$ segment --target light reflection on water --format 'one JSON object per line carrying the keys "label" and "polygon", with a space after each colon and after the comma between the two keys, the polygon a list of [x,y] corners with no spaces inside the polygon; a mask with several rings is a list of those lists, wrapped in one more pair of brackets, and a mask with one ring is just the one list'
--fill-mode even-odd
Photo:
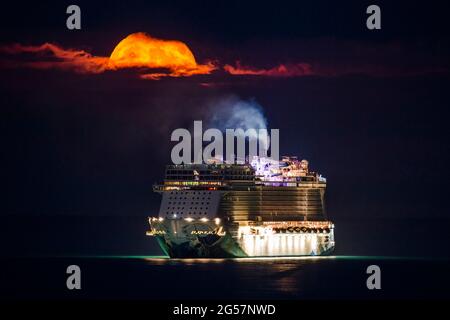
{"label": "light reflection on water", "polygon": [[[145,261],[150,266],[156,266],[167,267],[178,274],[189,270],[189,276],[202,278],[215,283],[220,276],[228,280],[220,282],[222,286],[228,286],[234,293],[238,290],[239,296],[252,297],[256,292],[263,297],[270,297],[274,295],[279,297],[292,298],[305,295],[314,298],[321,298],[325,295],[330,294],[328,288],[338,287],[347,289],[347,278],[358,277],[358,282],[348,281],[359,288],[359,278],[358,274],[365,275],[365,269],[368,263],[374,261],[382,262],[416,260],[424,260],[424,258],[410,257],[375,256],[303,256],[301,257],[262,257],[217,259],[211,258],[179,259],[146,257]],[[357,266],[355,271],[354,262]]]}
{"label": "light reflection on water", "polygon": [[69,256],[57,256],[61,258],[81,258],[104,259],[126,259],[131,260],[135,259],[144,260],[150,262],[166,262],[170,261],[182,263],[216,263],[233,261],[241,263],[250,262],[277,261],[293,261],[338,260],[418,260],[449,260],[444,257],[439,258],[433,257],[394,256],[387,256],[339,255],[315,256],[285,256],[263,257],[224,258],[170,258],[169,256],[153,255],[71,255]]}
{"label": "light reflection on water", "polygon": [[328,260],[362,260],[360,261],[369,260],[426,260],[429,258],[419,257],[406,257],[384,256],[347,256],[342,255],[338,256],[313,256],[271,257],[255,257],[233,258],[171,258],[167,256],[123,256],[123,258],[130,258],[143,259],[148,262],[158,264],[163,263],[174,263],[190,265],[194,264],[223,263],[227,262],[246,263],[262,263],[274,261],[281,262],[317,261]]}
{"label": "light reflection on water", "polygon": [[181,271],[188,269],[195,271],[194,275],[197,276],[205,273],[216,272],[217,277],[229,277],[229,285],[239,288],[240,294],[245,295],[251,295],[255,290],[268,296],[276,292],[285,296],[293,296],[302,290],[302,285],[305,275],[303,271],[305,267],[313,265],[317,262],[335,260],[336,256],[309,256],[305,257],[261,257],[220,259],[206,258],[184,259],[157,258],[147,257],[144,259],[149,266],[166,266],[172,269]]}
{"label": "light reflection on water", "polygon": [[[110,274],[123,276],[117,278],[123,288],[132,288],[136,295],[148,298],[193,299],[220,299],[224,298],[243,299],[307,299],[373,297],[374,293],[366,289],[366,269],[369,264],[379,264],[384,273],[384,281],[391,284],[390,290],[384,288],[383,293],[390,297],[406,296],[419,297],[427,291],[428,285],[425,281],[420,290],[411,286],[410,280],[418,268],[429,275],[439,274],[439,282],[447,269],[449,261],[442,259],[403,257],[347,256],[270,257],[259,257],[232,259],[173,259],[163,256],[121,256],[84,256],[82,262],[100,270],[111,270]],[[442,284],[439,288],[448,288]]]}
{"label": "light reflection on water", "polygon": [[273,269],[279,270],[288,266],[291,267],[299,267],[299,262],[306,261],[311,262],[325,260],[333,260],[337,258],[334,256],[310,256],[306,257],[263,257],[241,258],[180,258],[158,257],[157,258],[151,257],[143,257],[142,259],[144,260],[150,265],[194,266],[199,265],[211,265],[224,264],[228,265],[232,264],[241,265],[255,265],[253,266],[264,265],[269,266]]}

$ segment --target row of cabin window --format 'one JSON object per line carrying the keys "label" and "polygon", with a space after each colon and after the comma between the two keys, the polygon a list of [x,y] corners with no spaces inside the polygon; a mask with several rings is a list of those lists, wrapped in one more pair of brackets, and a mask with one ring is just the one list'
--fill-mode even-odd
{"label": "row of cabin window", "polygon": [[[184,207],[173,207],[172,210],[178,210],[176,209],[181,210],[179,209],[184,210]],[[197,210],[197,207],[191,207],[188,209],[193,210]],[[199,210],[203,210],[203,208],[204,207],[199,207]],[[169,207],[167,207],[167,210],[172,209]],[[205,207],[204,209],[208,210],[208,207]]]}
{"label": "row of cabin window", "polygon": [[178,191],[171,191],[170,194],[178,194],[184,195],[190,193],[195,194],[199,193],[197,194],[207,194],[205,193],[211,194],[210,190],[209,192],[204,191],[184,192],[180,192],[178,193]]}
{"label": "row of cabin window", "polygon": [[[201,215],[202,214],[207,215],[207,212],[188,212],[187,214],[191,215],[192,214],[197,214]],[[167,211],[166,214],[166,215],[173,214],[178,214],[182,215],[185,213],[183,212],[171,212]]]}
{"label": "row of cabin window", "polygon": [[[178,200],[176,199],[180,200],[184,200],[182,199],[187,200],[188,198],[189,197],[169,197],[169,200]],[[206,197],[201,197],[202,198],[200,199],[200,197],[192,197],[193,198],[189,198],[189,199],[205,200],[210,200],[210,197],[204,198]]]}
{"label": "row of cabin window", "polygon": [[[226,170],[208,171],[198,170],[199,175],[222,175],[226,174],[230,175],[252,175],[252,171],[234,170]],[[193,175],[193,170],[167,170],[165,175]]]}
{"label": "row of cabin window", "polygon": [[[181,205],[185,205],[187,203],[185,202],[168,202],[169,206],[171,204],[177,205],[177,204]],[[200,203],[198,202],[190,202],[191,205],[195,205],[194,204],[198,205]],[[201,205],[204,205],[205,203],[203,202],[201,202]],[[207,202],[206,201],[206,205],[209,205],[209,202]]]}
{"label": "row of cabin window", "polygon": [[213,181],[232,180],[253,180],[255,177],[251,175],[245,176],[240,175],[218,176],[195,176],[192,175],[188,176],[166,176],[165,180],[178,181],[191,181],[195,180],[208,181]]}

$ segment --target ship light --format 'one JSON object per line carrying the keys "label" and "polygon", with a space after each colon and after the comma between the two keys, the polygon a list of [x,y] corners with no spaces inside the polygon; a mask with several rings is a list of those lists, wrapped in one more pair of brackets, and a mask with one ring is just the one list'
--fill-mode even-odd
{"label": "ship light", "polygon": [[186,220],[184,221],[191,222],[195,219],[189,217],[184,219]]}
{"label": "ship light", "polygon": [[201,218],[200,221],[205,222],[209,221],[209,219],[207,218]]}
{"label": "ship light", "polygon": [[219,219],[221,218],[215,218],[214,220],[216,225],[219,225],[221,220]]}

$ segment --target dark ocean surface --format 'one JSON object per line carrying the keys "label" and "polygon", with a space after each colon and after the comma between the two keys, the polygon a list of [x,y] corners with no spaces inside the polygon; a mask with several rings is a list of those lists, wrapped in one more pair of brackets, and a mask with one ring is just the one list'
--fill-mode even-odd
{"label": "dark ocean surface", "polygon": [[[336,222],[336,253],[331,257],[234,259],[199,259],[173,260],[163,256],[154,239],[144,236],[147,225],[145,217],[42,217],[6,218],[1,235],[3,250],[0,277],[0,298],[5,299],[221,299],[394,299],[417,298],[450,298],[450,261],[448,257],[448,222],[444,220],[435,222],[415,220],[408,223],[392,221],[380,221],[366,222],[344,221]],[[73,264],[80,266],[82,289],[70,291],[66,287],[66,267]],[[367,290],[367,267],[374,264],[381,268],[381,290]]]}
{"label": "dark ocean surface", "polygon": [[[2,299],[176,299],[184,300],[211,299],[361,299],[450,298],[449,260],[438,260],[350,256],[336,256],[312,258],[241,259],[237,260],[203,259],[172,260],[164,257],[134,257],[118,256],[114,257],[7,259],[2,261],[2,284],[0,292]],[[66,267],[73,264],[79,265],[81,272],[81,290],[67,290],[66,285]],[[379,265],[381,272],[381,290],[368,290],[366,286],[366,267],[373,264]]]}

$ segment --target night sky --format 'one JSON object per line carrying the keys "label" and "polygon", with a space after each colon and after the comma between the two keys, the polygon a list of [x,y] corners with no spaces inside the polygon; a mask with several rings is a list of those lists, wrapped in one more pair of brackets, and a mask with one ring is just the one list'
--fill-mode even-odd
{"label": "night sky", "polygon": [[[21,63],[23,58],[39,62],[40,54],[10,54],[0,50],[0,75],[2,171],[3,192],[1,214],[9,222],[7,236],[10,250],[34,250],[31,241],[43,246],[55,245],[55,238],[77,251],[76,242],[96,234],[96,217],[119,218],[125,231],[120,235],[104,235],[109,241],[98,250],[117,248],[124,252],[157,248],[142,234],[147,225],[146,216],[158,213],[160,196],[152,192],[152,185],[163,179],[164,166],[170,162],[170,134],[174,129],[192,126],[194,120],[207,120],[213,104],[229,97],[255,102],[262,106],[269,128],[280,128],[280,153],[308,159],[311,167],[328,178],[327,206],[329,216],[335,222],[338,245],[362,253],[391,253],[389,240],[363,237],[357,241],[348,234],[354,228],[374,231],[373,226],[382,231],[384,225],[401,224],[399,240],[409,237],[405,226],[412,221],[446,232],[449,221],[448,197],[449,129],[450,32],[445,2],[427,3],[364,1],[340,3],[335,1],[255,2],[232,1],[212,2],[131,1],[77,2],[82,12],[82,30],[66,29],[66,1],[15,3],[2,6],[0,21],[0,47],[17,44],[38,46],[47,42],[66,48],[84,50],[96,56],[109,56],[117,43],[131,33],[144,32],[156,38],[181,41],[188,45],[198,63],[213,61],[219,68],[210,74],[144,80],[139,77],[141,70],[130,68],[93,74],[55,68],[45,69],[29,67]],[[250,68],[267,70],[280,65],[309,64],[313,73],[284,76],[228,74],[222,67],[227,64],[235,66],[237,61]],[[366,29],[366,8],[373,2],[382,8],[382,30]],[[127,226],[127,217],[141,224],[142,230]],[[56,226],[65,217],[65,239]],[[107,234],[106,227],[98,226],[100,232]]]}

